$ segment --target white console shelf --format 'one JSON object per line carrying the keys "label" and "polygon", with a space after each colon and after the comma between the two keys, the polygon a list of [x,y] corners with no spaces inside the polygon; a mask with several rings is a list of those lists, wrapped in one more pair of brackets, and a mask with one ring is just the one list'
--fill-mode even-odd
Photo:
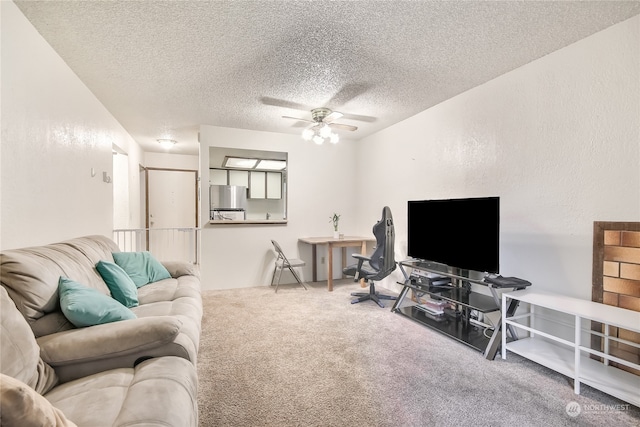
{"label": "white console shelf", "polygon": [[[527,289],[502,294],[502,313],[503,331],[508,324],[517,329],[518,335],[526,335],[527,331],[529,336],[508,342],[506,333],[502,334],[502,358],[506,359],[507,350],[522,356],[574,379],[574,393],[580,394],[580,384],[583,383],[634,405],[640,407],[640,377],[609,365],[610,360],[639,370],[640,365],[609,355],[609,346],[612,340],[636,347],[640,345],[614,337],[609,336],[609,327],[618,327],[640,333],[640,312],[629,310],[585,300]],[[509,300],[517,300],[528,305],[528,312],[510,317],[505,316]],[[604,335],[583,326],[583,322],[594,321],[602,323],[605,328]],[[561,321],[550,328],[549,324],[557,321],[545,316],[538,307],[553,311],[551,317],[569,318],[573,321],[565,323]],[[604,344],[604,351],[590,348],[591,335],[601,336]],[[603,358],[604,363],[593,359],[589,355],[595,355]]]}

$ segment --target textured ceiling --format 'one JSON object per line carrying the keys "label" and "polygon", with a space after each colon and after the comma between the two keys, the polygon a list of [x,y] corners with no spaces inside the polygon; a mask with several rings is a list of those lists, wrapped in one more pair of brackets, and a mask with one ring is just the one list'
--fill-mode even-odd
{"label": "textured ceiling", "polygon": [[356,132],[340,131],[342,138],[360,139],[480,84],[614,24],[640,13],[639,1],[465,1],[152,1],[16,1],[17,6],[95,95],[146,151],[162,151],[155,139],[169,136],[180,141],[172,150],[181,153],[197,153],[197,129],[200,124],[299,134],[303,123],[281,118],[285,115],[311,119],[310,108],[329,107],[345,114],[339,122],[359,126]]}

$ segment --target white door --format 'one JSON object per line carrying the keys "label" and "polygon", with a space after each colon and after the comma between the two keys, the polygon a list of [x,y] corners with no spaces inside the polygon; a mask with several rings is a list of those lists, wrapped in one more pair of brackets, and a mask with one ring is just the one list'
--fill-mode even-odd
{"label": "white door", "polygon": [[197,172],[192,171],[148,169],[148,205],[149,251],[157,258],[164,261],[175,260],[195,261],[195,235],[197,204],[196,200],[197,186]]}

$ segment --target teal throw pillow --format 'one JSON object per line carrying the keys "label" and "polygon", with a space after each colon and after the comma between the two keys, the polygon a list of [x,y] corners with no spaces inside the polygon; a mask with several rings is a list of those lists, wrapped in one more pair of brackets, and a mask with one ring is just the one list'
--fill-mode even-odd
{"label": "teal throw pillow", "polygon": [[58,288],[61,309],[66,318],[77,327],[91,326],[95,325],[136,318],[135,314],[126,307],[114,299],[102,293],[97,290],[83,285],[65,277],[60,277]]}
{"label": "teal throw pillow", "polygon": [[112,297],[122,304],[127,307],[134,307],[139,305],[136,285],[126,272],[121,267],[114,263],[101,260],[96,264],[96,268],[107,285],[111,293]]}
{"label": "teal throw pillow", "polygon": [[164,279],[171,278],[170,274],[164,266],[147,251],[142,252],[116,252],[112,253],[115,263],[119,266],[128,274],[138,288],[150,283]]}

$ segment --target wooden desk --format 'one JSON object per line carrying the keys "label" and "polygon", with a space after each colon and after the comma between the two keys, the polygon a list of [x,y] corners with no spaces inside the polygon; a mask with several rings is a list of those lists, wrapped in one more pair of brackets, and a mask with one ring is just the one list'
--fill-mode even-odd
{"label": "wooden desk", "polygon": [[[309,237],[299,238],[299,241],[305,243],[312,245],[312,262],[313,282],[317,281],[317,245],[328,245],[327,281],[328,291],[333,291],[333,248],[342,248],[342,265],[343,269],[347,265],[346,254],[346,247],[360,247],[362,255],[367,253],[367,242],[375,242],[375,239],[368,237],[346,236],[342,238],[324,237]],[[360,286],[364,286],[363,280]]]}

